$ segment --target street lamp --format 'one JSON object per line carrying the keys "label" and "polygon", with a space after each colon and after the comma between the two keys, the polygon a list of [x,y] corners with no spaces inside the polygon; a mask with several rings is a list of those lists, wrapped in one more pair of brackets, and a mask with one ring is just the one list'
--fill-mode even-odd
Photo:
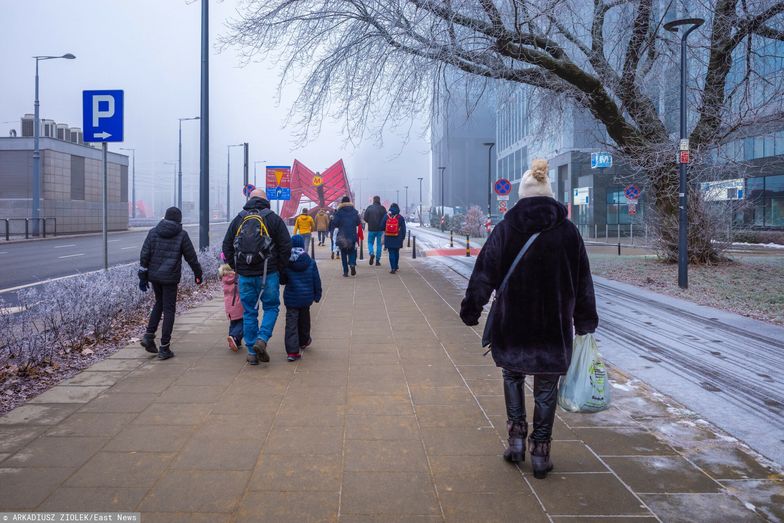
{"label": "street lamp", "polygon": [[686,158],[679,158],[680,181],[679,179],[679,230],[678,253],[678,286],[683,289],[688,289],[688,224],[687,207],[688,185],[687,180],[688,154],[687,135],[687,109],[686,105],[687,83],[687,39],[690,33],[697,29],[704,23],[704,19],[698,18],[686,18],[668,22],[663,26],[666,30],[677,33],[679,26],[688,26],[683,32],[681,38],[680,104],[680,135],[682,147],[686,149]]}
{"label": "street lamp", "polygon": [[40,147],[39,143],[40,135],[39,100],[39,61],[54,59],[74,59],[76,58],[72,53],[68,53],[61,56],[33,56],[36,62],[35,71],[35,89],[34,112],[34,140],[33,163],[32,209],[33,231],[33,235],[38,237],[39,231],[41,188],[40,155]]}
{"label": "street lamp", "polygon": [[408,185],[406,185],[404,186],[405,192],[405,202],[404,215],[407,219],[408,203]]}
{"label": "street lamp", "polygon": [[135,219],[136,217],[136,208],[135,185],[135,148],[126,148],[120,147],[119,150],[131,151],[132,155],[133,166],[132,173],[132,218]]}
{"label": "street lamp", "polygon": [[226,195],[227,202],[226,215],[227,221],[230,221],[230,159],[230,149],[233,147],[244,147],[244,142],[239,144],[227,145],[227,197]]}
{"label": "street lamp", "polygon": [[440,226],[442,233],[445,229],[444,224],[445,220],[444,207],[444,172],[446,167],[441,166],[437,168],[440,170],[441,201],[441,215]]}
{"label": "street lamp", "polygon": [[423,177],[418,177],[419,183],[419,207],[420,227],[424,226],[423,225],[422,210],[422,185]]}
{"label": "street lamp", "polygon": [[182,121],[197,120],[201,119],[197,115],[196,117],[178,118],[179,124],[178,158],[178,177],[177,198],[176,205],[182,212]]}
{"label": "street lamp", "polygon": [[494,142],[492,143],[488,142],[483,144],[483,145],[488,147],[488,207],[487,205],[488,212],[487,214],[488,218],[491,218],[491,203],[493,188],[491,172],[491,152],[495,144]]}
{"label": "street lamp", "polygon": [[163,162],[164,165],[172,165],[174,170],[173,185],[173,192],[172,205],[176,207],[177,201],[177,170],[178,162]]}

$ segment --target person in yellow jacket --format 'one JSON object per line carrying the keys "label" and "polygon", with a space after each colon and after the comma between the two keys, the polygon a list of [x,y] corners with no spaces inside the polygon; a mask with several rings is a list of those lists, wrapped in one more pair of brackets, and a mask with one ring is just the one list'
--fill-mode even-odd
{"label": "person in yellow jacket", "polygon": [[308,251],[312,232],[315,227],[315,223],[312,217],[308,213],[308,209],[303,208],[300,215],[296,218],[294,226],[294,234],[300,234],[304,239],[304,248],[306,252]]}

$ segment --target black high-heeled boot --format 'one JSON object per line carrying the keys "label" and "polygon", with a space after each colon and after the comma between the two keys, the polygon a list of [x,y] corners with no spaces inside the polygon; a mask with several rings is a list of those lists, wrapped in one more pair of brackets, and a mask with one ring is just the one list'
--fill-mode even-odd
{"label": "black high-heeled boot", "polygon": [[507,421],[508,437],[508,447],[505,451],[503,456],[506,461],[513,463],[524,462],[525,460],[525,442],[527,434],[527,423]]}
{"label": "black high-heeled boot", "polygon": [[544,479],[549,472],[553,470],[553,464],[550,458],[551,446],[551,440],[543,441],[536,441],[532,439],[529,439],[529,447],[534,477],[538,479]]}

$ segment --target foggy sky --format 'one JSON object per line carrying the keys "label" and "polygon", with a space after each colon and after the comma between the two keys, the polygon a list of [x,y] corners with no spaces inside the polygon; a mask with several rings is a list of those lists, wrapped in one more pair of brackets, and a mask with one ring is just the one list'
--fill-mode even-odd
{"label": "foggy sky", "polygon": [[[73,53],[77,60],[44,60],[40,66],[40,113],[42,118],[82,128],[82,91],[89,89],[123,89],[125,93],[125,142],[109,145],[110,150],[126,154],[120,147],[136,148],[137,198],[149,197],[153,180],[159,197],[170,197],[174,167],[163,163],[177,161],[177,118],[199,115],[200,57],[200,2],[180,0],[29,0],[0,2],[0,135],[7,136],[11,128],[21,134],[19,119],[25,113],[33,113],[35,60],[31,56]],[[427,201],[429,173],[429,144],[421,136],[423,126],[420,121],[404,147],[401,137],[388,132],[381,150],[369,139],[355,147],[346,144],[338,122],[326,122],[317,138],[302,148],[293,148],[295,130],[282,127],[297,86],[292,86],[279,107],[275,100],[279,71],[269,63],[253,63],[242,67],[235,49],[220,51],[215,46],[216,36],[226,31],[225,21],[235,14],[237,0],[210,1],[211,56],[210,61],[210,186],[225,188],[227,145],[247,141],[250,145],[250,177],[252,181],[254,161],[266,161],[273,165],[289,165],[296,158],[315,170],[321,170],[343,157],[350,179],[362,179],[363,201],[372,193],[380,193],[386,199],[394,199],[398,188],[403,201],[403,185],[409,185],[409,202],[418,200],[418,176],[425,176],[423,188]],[[183,153],[184,201],[196,198],[199,166],[199,121],[183,122]],[[238,203],[240,194],[242,156],[241,147],[232,149],[232,198]],[[260,183],[263,187],[263,164],[258,164]],[[211,196],[226,199],[223,192]]]}

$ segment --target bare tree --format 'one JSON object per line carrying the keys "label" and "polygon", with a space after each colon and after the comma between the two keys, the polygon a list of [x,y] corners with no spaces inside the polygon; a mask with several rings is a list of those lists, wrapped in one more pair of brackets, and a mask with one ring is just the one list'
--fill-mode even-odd
{"label": "bare tree", "polygon": [[[397,0],[246,0],[223,43],[238,46],[248,60],[258,55],[278,58],[285,64],[282,88],[289,88],[292,79],[301,79],[301,88],[291,111],[306,138],[316,132],[325,115],[342,117],[348,134],[361,136],[372,122],[377,128],[402,121],[423,110],[432,110],[439,78],[451,69],[477,82],[523,84],[558,103],[567,102],[588,111],[605,128],[608,142],[627,162],[647,176],[650,196],[666,255],[671,256],[676,246],[678,183],[674,129],[663,119],[664,94],[677,92],[678,37],[662,30],[667,9],[677,9],[683,0]],[[784,41],[784,0],[697,0],[688,3],[692,14],[706,17],[707,23],[694,41],[690,98],[697,115],[691,123],[690,139],[695,173],[712,164],[718,146],[744,130],[768,122],[780,121],[784,108],[781,74],[764,77],[755,73],[752,57],[756,40]],[[690,244],[690,259],[707,262],[716,256],[710,241]],[[702,205],[694,205],[692,220],[705,219]],[[746,64],[733,64],[741,56]]]}

